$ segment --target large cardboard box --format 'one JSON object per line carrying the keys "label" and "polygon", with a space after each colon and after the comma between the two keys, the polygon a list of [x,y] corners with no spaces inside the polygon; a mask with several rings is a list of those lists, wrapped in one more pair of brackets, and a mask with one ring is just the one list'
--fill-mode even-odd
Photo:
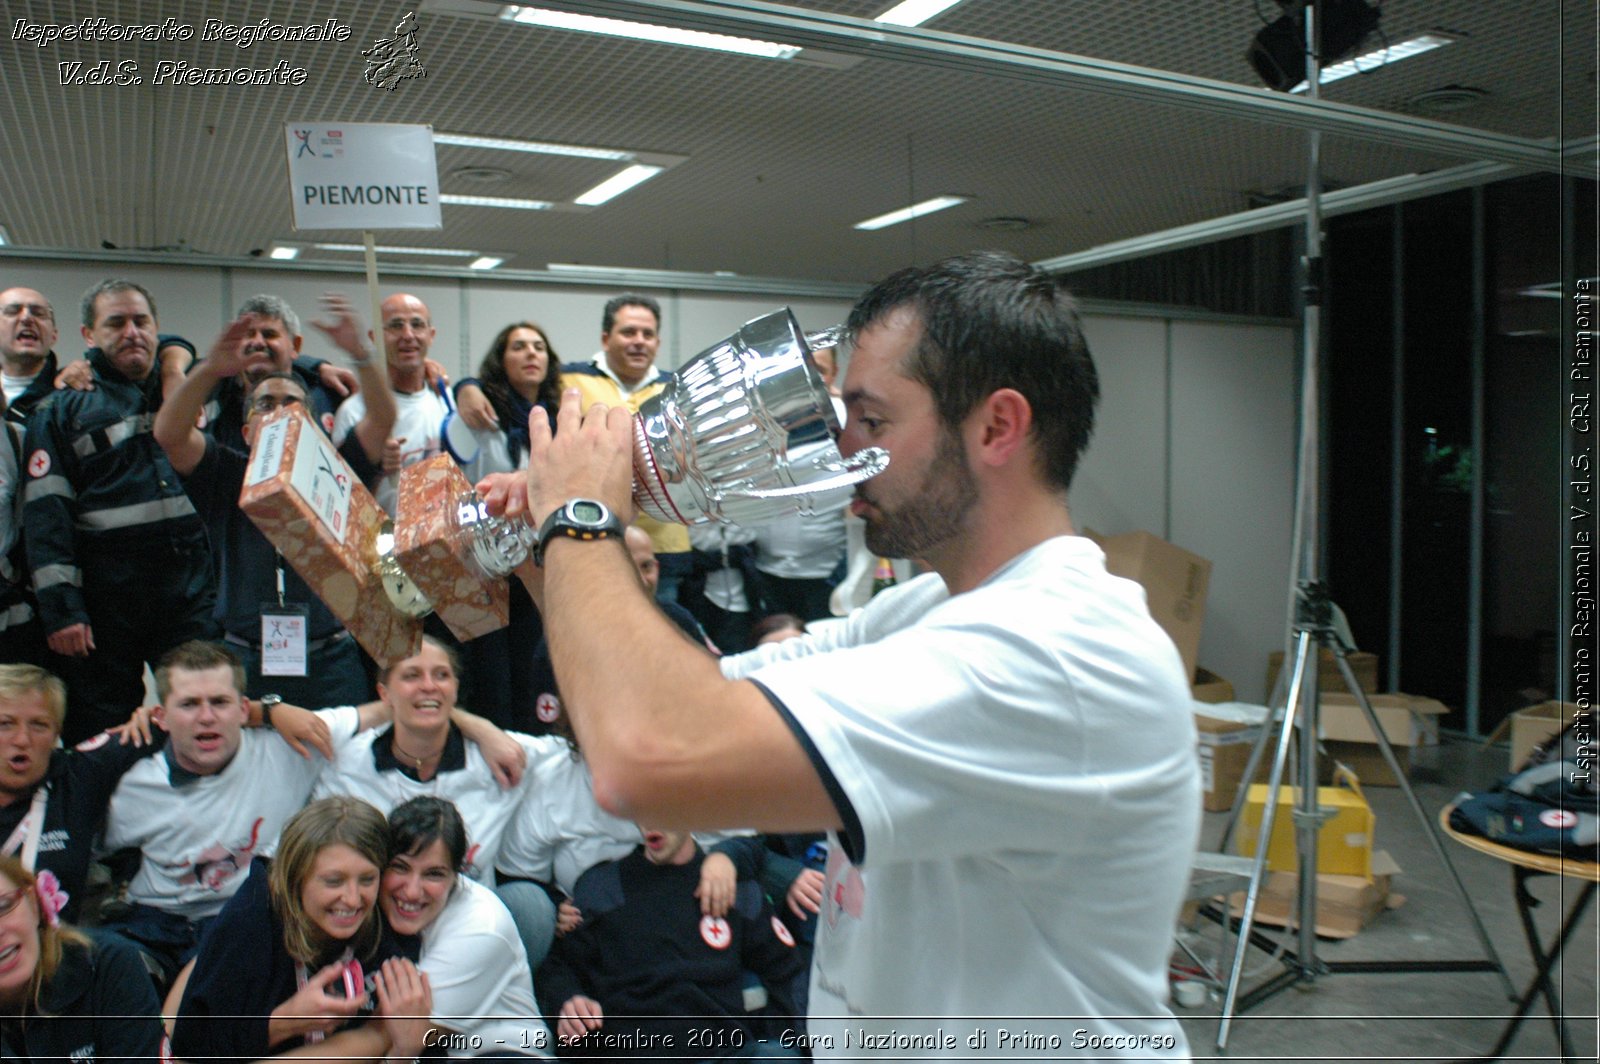
{"label": "large cardboard box", "polygon": [[1202,780],[1204,809],[1211,812],[1231,810],[1252,747],[1260,737],[1262,725],[1206,715],[1198,704],[1195,709],[1195,720],[1198,736],[1198,753]]}
{"label": "large cardboard box", "polygon": [[[1376,654],[1358,651],[1349,654],[1349,662],[1362,690],[1371,693],[1379,690],[1378,673],[1378,658]],[[1318,686],[1320,691],[1337,692],[1349,692],[1332,650],[1321,648],[1318,661]],[[1266,679],[1266,697],[1272,699],[1284,656],[1281,650],[1270,653]]]}
{"label": "large cardboard box", "polygon": [[[1398,782],[1378,746],[1371,727],[1354,695],[1329,692],[1319,697],[1321,732],[1330,757],[1347,765],[1365,785],[1397,786]],[[1444,704],[1429,698],[1399,693],[1366,695],[1402,770],[1409,773],[1411,750],[1415,746],[1436,744],[1438,740],[1438,721],[1449,710]]]}
{"label": "large cardboard box", "polygon": [[376,570],[378,560],[376,540],[387,515],[299,405],[269,415],[257,433],[239,502],[241,509],[380,665],[414,655],[421,644],[421,622],[401,614],[388,599]]}
{"label": "large cardboard box", "polygon": [[1516,711],[1509,716],[1486,738],[1485,742],[1494,742],[1510,734],[1510,771],[1518,771],[1538,746],[1562,730],[1580,710],[1576,703],[1548,700]]}
{"label": "large cardboard box", "polygon": [[[1343,939],[1352,937],[1382,912],[1403,905],[1405,897],[1391,890],[1393,876],[1399,874],[1400,868],[1384,850],[1373,854],[1371,877],[1318,874],[1314,931],[1320,938]],[[1270,926],[1293,927],[1298,925],[1298,878],[1295,872],[1272,872],[1263,884],[1257,899],[1256,922]],[[1230,908],[1234,917],[1242,916],[1247,895],[1241,891],[1230,896]]]}
{"label": "large cardboard box", "polygon": [[1085,534],[1105,551],[1109,573],[1138,582],[1145,590],[1150,614],[1169,636],[1177,647],[1189,680],[1195,680],[1199,644],[1212,562],[1143,530],[1107,537],[1086,529]]}
{"label": "large cardboard box", "polygon": [[[1318,835],[1317,871],[1321,873],[1371,878],[1375,817],[1359,787],[1318,787],[1317,805],[1333,810],[1333,815],[1323,823]],[[1296,793],[1294,788],[1281,786],[1268,849],[1268,868],[1274,871],[1294,871],[1298,867],[1293,815]],[[1250,856],[1257,852],[1268,791],[1267,784],[1250,784],[1241,823],[1240,852]]]}

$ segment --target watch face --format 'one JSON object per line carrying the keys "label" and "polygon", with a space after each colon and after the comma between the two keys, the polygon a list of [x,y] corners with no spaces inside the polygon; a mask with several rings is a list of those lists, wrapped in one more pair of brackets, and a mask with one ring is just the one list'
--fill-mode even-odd
{"label": "watch face", "polygon": [[576,521],[586,524],[598,524],[606,518],[605,508],[600,504],[590,500],[576,500],[570,504],[570,514]]}

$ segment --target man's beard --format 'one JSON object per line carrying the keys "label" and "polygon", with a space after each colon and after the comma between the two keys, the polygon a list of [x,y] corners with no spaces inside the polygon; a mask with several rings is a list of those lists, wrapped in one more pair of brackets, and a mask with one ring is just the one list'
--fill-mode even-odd
{"label": "man's beard", "polygon": [[881,557],[919,559],[961,532],[966,518],[977,500],[977,485],[967,464],[959,435],[942,427],[936,453],[921,483],[904,504],[892,511],[880,507],[867,495],[878,515],[867,520],[865,541],[870,551]]}

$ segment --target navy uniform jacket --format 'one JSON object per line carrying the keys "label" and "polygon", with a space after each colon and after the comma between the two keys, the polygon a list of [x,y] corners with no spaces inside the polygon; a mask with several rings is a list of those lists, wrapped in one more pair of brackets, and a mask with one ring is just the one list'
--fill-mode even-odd
{"label": "navy uniform jacket", "polygon": [[[34,871],[49,870],[55,874],[69,901],[60,915],[67,922],[75,922],[85,891],[94,840],[103,824],[109,801],[124,773],[138,761],[164,746],[165,733],[158,733],[156,742],[140,747],[119,745],[108,733],[101,733],[71,750],[54,750],[45,776],[35,790],[44,789],[46,797]],[[0,809],[0,840],[10,839],[17,826],[29,815],[35,792],[28,792]],[[21,838],[13,852],[20,856],[24,842]]]}
{"label": "navy uniform jacket", "polygon": [[[76,623],[91,623],[83,591],[85,578],[127,583],[131,571],[160,577],[209,612],[215,597],[206,531],[170,463],[150,429],[161,400],[159,368],[141,382],[130,381],[115,369],[98,347],[88,352],[96,383],[95,391],[57,391],[38,408],[29,424],[24,443],[25,481],[24,529],[28,562],[45,632],[54,632]],[[161,336],[157,345],[189,344],[177,337]]]}
{"label": "navy uniform jacket", "polygon": [[60,966],[43,996],[43,1016],[33,1016],[20,1023],[15,1016],[5,1016],[0,1032],[5,1058],[38,1061],[91,1061],[95,1064],[151,1063],[160,1059],[162,1032],[159,1000],[147,971],[133,946],[110,935],[96,938],[92,949],[71,942],[64,945]]}
{"label": "navy uniform jacket", "polygon": [[[696,891],[704,853],[684,865],[654,865],[640,848],[620,860],[598,864],[578,879],[573,899],[585,918],[579,929],[555,940],[554,948],[534,979],[541,1006],[554,1030],[562,1004],[576,993],[598,1000],[605,1014],[600,1034],[613,1042],[562,1047],[563,1055],[615,1054],[691,1058],[727,1056],[764,1036],[773,1037],[794,1012],[789,987],[802,965],[786,929],[782,931],[755,882],[740,881],[733,907],[717,925],[702,916]],[[745,971],[753,972],[767,988],[770,1006],[762,1016],[745,1012],[743,993]],[[690,1030],[701,1036],[691,1045]]]}

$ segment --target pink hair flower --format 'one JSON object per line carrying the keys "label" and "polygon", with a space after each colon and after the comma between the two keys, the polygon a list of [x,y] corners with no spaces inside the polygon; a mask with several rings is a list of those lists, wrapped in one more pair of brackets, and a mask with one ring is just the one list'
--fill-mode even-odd
{"label": "pink hair flower", "polygon": [[61,888],[59,881],[54,873],[48,870],[42,870],[36,875],[35,888],[46,923],[53,927],[59,924],[59,914],[65,907],[69,899],[69,894]]}

